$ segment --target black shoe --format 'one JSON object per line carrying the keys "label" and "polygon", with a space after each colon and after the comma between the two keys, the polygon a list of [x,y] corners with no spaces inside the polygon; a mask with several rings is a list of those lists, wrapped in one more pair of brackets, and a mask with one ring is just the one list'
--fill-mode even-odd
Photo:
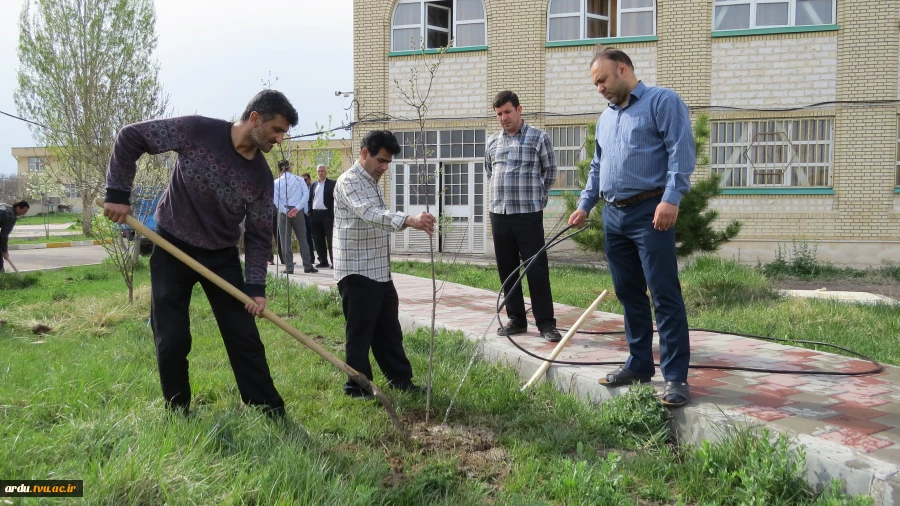
{"label": "black shoe", "polygon": [[520,325],[509,322],[504,326],[497,329],[497,335],[502,336],[514,335],[524,333],[527,331],[527,325]]}
{"label": "black shoe", "polygon": [[562,337],[559,331],[554,327],[549,327],[540,331],[541,335],[546,341],[551,342],[559,342]]}
{"label": "black shoe", "polygon": [[371,400],[376,399],[374,395],[364,390],[360,389],[345,389],[344,393],[350,397],[355,399],[366,400]]}
{"label": "black shoe", "polygon": [[291,270],[287,270],[283,271],[285,275],[286,274],[294,274],[294,272],[292,268]]}
{"label": "black shoe", "polygon": [[425,394],[426,390],[424,387],[416,385],[410,381],[396,384],[391,382],[388,383],[388,387],[394,390],[398,390],[404,392],[415,394]]}
{"label": "black shoe", "polygon": [[308,268],[306,268],[304,269],[304,273],[317,273],[318,271],[316,268],[312,267]]}
{"label": "black shoe", "polygon": [[316,264],[315,267],[320,268],[329,268],[330,266],[326,263],[318,263],[320,264]]}

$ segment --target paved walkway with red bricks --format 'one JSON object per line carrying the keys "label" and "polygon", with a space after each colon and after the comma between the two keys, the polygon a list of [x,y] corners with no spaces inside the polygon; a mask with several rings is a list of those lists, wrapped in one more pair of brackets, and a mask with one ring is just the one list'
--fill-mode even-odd
{"label": "paved walkway with red bricks", "polygon": [[[689,439],[711,438],[716,426],[724,423],[761,425],[790,435],[806,448],[810,482],[815,483],[834,476],[847,480],[851,492],[881,494],[883,501],[876,497],[876,504],[900,503],[900,368],[885,365],[885,371],[876,375],[852,377],[691,369],[689,376],[693,401],[675,414],[676,423],[688,424],[675,430],[682,437]],[[734,366],[783,370],[863,371],[873,367],[872,363],[847,357],[722,333],[691,332],[691,364]],[[481,339],[494,315],[497,293],[445,282],[436,318],[440,327],[461,331],[470,339]],[[608,389],[596,382],[617,366],[572,366],[552,365],[545,378],[589,400],[599,400],[623,392],[626,388]],[[623,361],[629,356],[624,336],[577,335],[570,340],[558,359],[581,361]],[[400,308],[406,320],[426,326],[431,318],[431,280],[394,273],[394,281],[400,297]],[[504,337],[496,336],[496,321],[487,332],[485,355],[517,366],[526,380],[541,363],[515,349]],[[597,311],[583,324],[582,331],[623,332],[623,316]],[[528,332],[514,337],[523,348],[547,357],[557,344],[544,341],[539,335],[531,321]],[[568,328],[582,315],[584,309],[555,303],[558,326]],[[294,281],[334,287],[333,270],[323,269],[318,273],[291,276]],[[658,372],[652,383],[660,392],[664,384]],[[707,418],[711,427],[699,431],[694,425]],[[658,341],[653,350],[658,363]]]}

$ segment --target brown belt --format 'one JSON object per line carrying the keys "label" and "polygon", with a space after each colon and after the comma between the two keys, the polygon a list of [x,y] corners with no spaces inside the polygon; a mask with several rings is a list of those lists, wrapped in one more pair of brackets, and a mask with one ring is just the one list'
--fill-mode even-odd
{"label": "brown belt", "polygon": [[608,205],[619,208],[638,203],[653,197],[659,196],[664,194],[664,189],[657,189],[653,190],[649,190],[620,201],[612,202],[608,202]]}

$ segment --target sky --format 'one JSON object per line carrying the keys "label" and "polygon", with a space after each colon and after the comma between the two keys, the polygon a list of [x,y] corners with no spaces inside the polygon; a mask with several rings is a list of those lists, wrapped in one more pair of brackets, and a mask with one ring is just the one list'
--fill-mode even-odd
{"label": "sky", "polygon": [[[335,97],[335,91],[351,91],[353,86],[352,33],[352,0],[301,0],[280,3],[274,8],[251,10],[252,6],[261,6],[266,3],[243,0],[156,0],[158,46],[155,54],[161,68],[159,78],[169,98],[172,115],[198,114],[225,119],[239,116],[251,97],[264,88],[263,81],[273,81],[272,87],[285,93],[299,113],[300,122],[290,133],[294,135],[316,132],[315,123],[327,124],[330,114],[333,128],[348,121],[350,98]],[[18,21],[24,0],[0,0],[0,111],[18,114],[12,96],[16,88]],[[0,174],[13,174],[18,169],[10,148],[35,146],[30,130],[25,123],[0,115]],[[349,138],[349,132],[338,131],[337,138]]]}

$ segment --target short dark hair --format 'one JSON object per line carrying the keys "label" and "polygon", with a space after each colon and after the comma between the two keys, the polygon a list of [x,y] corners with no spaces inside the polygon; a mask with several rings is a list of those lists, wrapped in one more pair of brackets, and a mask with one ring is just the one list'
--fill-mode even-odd
{"label": "short dark hair", "polygon": [[30,209],[30,204],[26,201],[22,200],[15,203],[13,205],[14,208],[21,208]]}
{"label": "short dark hair", "polygon": [[381,149],[387,149],[392,155],[396,155],[402,150],[396,138],[392,132],[387,130],[374,130],[366,134],[363,138],[361,144],[361,148],[367,149],[368,153],[373,156],[377,155]]}
{"label": "short dark hair", "polygon": [[628,55],[624,51],[610,47],[605,47],[599,43],[595,47],[593,55],[590,65],[592,67],[595,62],[602,59],[610,60],[616,63],[623,63],[630,67],[634,71],[634,66],[632,61]]}
{"label": "short dark hair", "polygon": [[283,172],[289,169],[291,166],[289,161],[285,159],[283,159],[278,161],[277,166],[280,172]]}
{"label": "short dark hair", "polygon": [[506,90],[497,94],[492,104],[493,108],[499,108],[507,103],[511,103],[514,108],[518,108],[520,104],[518,96],[514,92]]}
{"label": "short dark hair", "polygon": [[306,177],[311,179],[311,177],[310,173],[306,172],[301,174],[301,177]]}
{"label": "short dark hair", "polygon": [[299,120],[297,112],[282,92],[274,90],[263,90],[256,95],[251,99],[241,117],[241,121],[246,121],[249,119],[251,112],[255,111],[262,116],[264,122],[273,119],[277,115],[281,115],[289,122],[291,126],[296,126]]}

